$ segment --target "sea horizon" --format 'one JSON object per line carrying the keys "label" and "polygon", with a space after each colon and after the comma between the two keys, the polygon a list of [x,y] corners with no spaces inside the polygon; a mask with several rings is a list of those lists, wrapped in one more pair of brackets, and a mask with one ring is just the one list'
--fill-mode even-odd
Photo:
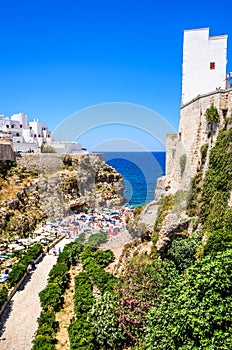
{"label": "sea horizon", "polygon": [[124,193],[127,203],[135,207],[149,203],[155,199],[155,191],[158,178],[165,174],[165,169],[166,151],[155,151],[153,152],[149,151],[107,151],[103,153],[105,162],[116,169],[123,176],[125,188]]}

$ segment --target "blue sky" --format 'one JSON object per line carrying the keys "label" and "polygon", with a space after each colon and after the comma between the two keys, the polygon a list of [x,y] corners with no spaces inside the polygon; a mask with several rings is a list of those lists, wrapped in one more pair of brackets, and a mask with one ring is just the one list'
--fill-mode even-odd
{"label": "blue sky", "polygon": [[[232,70],[232,29],[230,16],[231,2],[226,0],[216,7],[212,1],[156,1],[104,0],[92,1],[86,0],[6,1],[0,0],[1,27],[0,44],[1,49],[0,68],[0,113],[7,115],[23,111],[32,119],[36,117],[47,123],[49,128],[53,130],[71,115],[83,109],[103,103],[116,102],[136,104],[152,110],[162,116],[177,130],[181,95],[181,74],[183,31],[189,29],[210,27],[210,35],[228,34],[228,71]],[[94,133],[80,137],[87,148],[92,146]]]}

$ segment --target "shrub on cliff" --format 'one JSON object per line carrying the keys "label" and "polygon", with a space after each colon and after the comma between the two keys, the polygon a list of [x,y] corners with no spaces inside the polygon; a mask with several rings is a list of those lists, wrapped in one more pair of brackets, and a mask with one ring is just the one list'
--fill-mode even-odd
{"label": "shrub on cliff", "polygon": [[201,235],[195,234],[193,236],[189,237],[182,237],[178,238],[172,242],[172,246],[171,247],[168,251],[167,258],[171,260],[175,263],[176,267],[179,271],[182,271],[189,267],[189,266],[195,262],[195,260],[196,250],[201,241]]}
{"label": "shrub on cliff", "polygon": [[228,206],[228,201],[232,185],[232,154],[231,150],[232,144],[232,129],[220,131],[214,148],[210,151],[210,159],[209,168],[205,176],[202,192],[202,205],[200,206],[201,210],[202,221],[204,222],[204,226],[209,232],[218,229],[228,228],[229,223],[228,220],[229,211],[231,210]]}
{"label": "shrub on cliff", "polygon": [[168,349],[196,349],[200,350],[207,349],[228,349],[232,348],[231,318],[232,310],[232,249],[225,252],[220,252],[215,255],[214,259],[210,256],[199,259],[194,265],[189,268],[188,273],[182,275],[164,291],[163,299],[159,305],[151,309],[148,316],[145,342],[141,349],[161,349],[159,350]]}
{"label": "shrub on cliff", "polygon": [[206,110],[205,114],[206,118],[209,123],[218,123],[219,121],[219,114],[216,107],[214,105],[210,105],[212,106]]}
{"label": "shrub on cliff", "polygon": [[119,316],[118,318],[119,326],[126,339],[129,339],[129,345],[137,345],[143,343],[144,334],[146,327],[146,316],[151,308],[158,305],[161,301],[163,292],[162,291],[165,286],[173,280],[173,274],[176,275],[176,271],[173,263],[165,261],[154,264],[145,264],[130,266],[120,280],[118,287],[116,289],[116,294],[118,301],[118,311]]}
{"label": "shrub on cliff", "polygon": [[219,230],[218,230],[211,233],[204,247],[204,255],[209,255],[209,254],[214,256],[219,252],[224,251],[228,249],[232,249],[232,231],[223,229]]}

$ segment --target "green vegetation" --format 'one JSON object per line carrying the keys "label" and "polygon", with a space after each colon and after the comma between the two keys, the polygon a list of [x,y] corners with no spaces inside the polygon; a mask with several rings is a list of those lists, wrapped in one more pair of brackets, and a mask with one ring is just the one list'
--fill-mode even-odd
{"label": "green vegetation", "polygon": [[231,230],[232,226],[231,224],[232,212],[231,208],[228,207],[228,202],[232,185],[232,129],[220,131],[214,148],[210,151],[210,162],[208,171],[206,173],[203,185],[202,194],[202,202],[200,215],[205,228],[209,232],[224,228]]}
{"label": "green vegetation", "polygon": [[209,144],[208,146],[208,143],[207,143],[203,145],[200,150],[201,154],[201,163],[204,164],[205,164],[207,153]]}
{"label": "green vegetation", "polygon": [[41,153],[57,153],[55,149],[54,148],[54,147],[47,145],[42,144],[41,147]]}
{"label": "green vegetation", "polygon": [[210,123],[218,123],[219,121],[219,114],[216,107],[213,105],[211,105],[211,107],[207,109],[205,114],[206,116],[207,121]]}
{"label": "green vegetation", "polygon": [[140,349],[200,349],[230,349],[232,345],[231,320],[232,290],[232,250],[218,253],[213,259],[209,256],[198,260],[193,266],[189,268],[188,273],[183,275],[177,276],[176,281],[169,286],[164,291],[163,299],[157,308],[152,308],[148,316],[148,322],[146,339],[144,344]]}
{"label": "green vegetation", "polygon": [[35,244],[32,246],[24,253],[19,261],[13,265],[12,270],[9,274],[9,276],[7,280],[7,284],[11,287],[15,287],[16,285],[24,275],[27,271],[27,268],[30,262],[35,259],[41,254],[42,250],[42,246],[39,244]]}
{"label": "green vegetation", "polygon": [[1,308],[6,301],[7,300],[8,292],[7,288],[4,286],[3,285],[0,289],[0,310]]}
{"label": "green vegetation", "polygon": [[83,250],[83,246],[78,242],[74,242],[64,247],[63,251],[60,253],[57,259],[57,263],[53,267],[50,272],[48,278],[48,283],[45,289],[42,290],[39,295],[40,297],[40,302],[43,309],[37,321],[38,323],[38,327],[35,338],[33,342],[32,350],[38,350],[55,349],[56,339],[56,333],[58,325],[55,319],[55,313],[60,310],[63,304],[63,295],[65,291],[69,284],[69,269],[72,264],[76,265],[80,255]]}
{"label": "green vegetation", "polygon": [[167,258],[175,263],[176,267],[180,272],[183,271],[194,263],[196,259],[196,251],[201,241],[201,234],[197,233],[196,233],[191,236],[187,236],[187,237],[183,235],[173,241],[173,242],[170,249],[169,249],[167,254]]}
{"label": "green vegetation", "polygon": [[106,292],[93,306],[91,313],[93,332],[96,342],[95,349],[107,349],[118,350],[122,349],[125,343],[125,337],[119,325],[119,321],[120,311],[118,307],[118,298],[114,292]]}
{"label": "green vegetation", "polygon": [[154,259],[155,258],[157,257],[157,253],[155,245],[156,245],[158,239],[158,235],[159,231],[161,228],[165,218],[168,213],[173,207],[174,203],[174,199],[172,195],[168,195],[168,196],[163,197],[160,204],[157,217],[154,226],[154,230],[152,234],[152,237],[153,247],[152,247]]}
{"label": "green vegetation", "polygon": [[70,349],[74,350],[81,349],[94,349],[93,341],[94,341],[92,326],[92,323],[88,319],[88,314],[90,311],[94,302],[92,294],[93,287],[90,278],[86,272],[80,272],[75,279],[74,307],[75,315],[69,327]]}
{"label": "green vegetation", "polygon": [[232,249],[232,230],[220,229],[216,231],[215,231],[210,234],[204,247],[204,255],[208,255],[215,256],[218,252],[222,252],[228,249]]}
{"label": "green vegetation", "polygon": [[90,236],[87,243],[86,243],[88,246],[96,248],[97,247],[101,244],[107,241],[107,233],[103,232],[99,232],[101,233],[94,234]]}
{"label": "green vegetation", "polygon": [[[121,350],[126,348],[141,350],[163,349],[172,350],[224,350],[232,348],[232,326],[231,322],[232,306],[232,209],[228,204],[232,187],[232,129],[225,129],[220,131],[215,145],[209,155],[209,167],[204,176],[204,167],[209,145],[205,144],[201,149],[201,159],[196,176],[192,180],[192,192],[189,200],[188,213],[191,217],[191,231],[184,226],[170,239],[169,246],[164,256],[159,257],[155,247],[159,234],[166,217],[174,209],[182,210],[182,203],[188,200],[185,191],[178,191],[175,196],[167,196],[162,199],[152,237],[153,254],[137,253],[124,267],[122,275],[117,278],[105,271],[105,267],[115,259],[110,250],[102,251],[96,248],[106,240],[106,234],[102,233],[91,236],[87,242],[84,234],[75,242],[68,245],[58,257],[57,266],[52,269],[49,276],[49,284],[41,294],[45,322],[41,321],[34,344],[39,343],[39,347],[32,349],[54,349],[56,325],[53,326],[55,310],[62,308],[62,295],[69,282],[68,271],[71,265],[81,264],[83,269],[75,278],[74,304],[75,315],[69,327],[70,349],[97,350]],[[219,116],[215,107],[211,106],[206,114],[212,133],[219,120]],[[129,254],[133,246],[142,242],[138,240],[128,244],[124,254]],[[186,160],[183,156],[181,168],[181,174],[185,172]],[[46,320],[50,311],[51,324]],[[135,218],[139,214],[141,207],[135,214]],[[47,327],[42,326],[47,323]]]}
{"label": "green vegetation", "polygon": [[182,154],[184,155],[181,155],[180,159],[180,163],[181,175],[182,176],[185,170],[186,166],[186,161],[187,157],[186,159],[186,154]]}

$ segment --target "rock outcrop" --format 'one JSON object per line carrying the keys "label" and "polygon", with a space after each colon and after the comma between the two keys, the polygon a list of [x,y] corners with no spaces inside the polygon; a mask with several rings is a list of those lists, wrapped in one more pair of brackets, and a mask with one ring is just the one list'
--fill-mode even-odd
{"label": "rock outcrop", "polygon": [[[125,200],[123,195],[124,183],[122,175],[116,172],[116,170],[106,164],[98,155],[90,154],[86,154],[81,157],[76,155],[71,155],[63,161],[64,157],[51,155],[51,160],[47,154],[43,155],[27,154],[22,157],[18,163],[17,167],[11,169],[6,178],[1,181],[2,188],[0,194],[0,233],[3,235],[14,235],[23,236],[28,235],[30,231],[34,229],[38,222],[46,218],[53,218],[70,213],[74,210],[79,210],[86,206],[92,207],[101,206],[114,206],[122,204]],[[30,156],[32,160],[30,163]]]}

